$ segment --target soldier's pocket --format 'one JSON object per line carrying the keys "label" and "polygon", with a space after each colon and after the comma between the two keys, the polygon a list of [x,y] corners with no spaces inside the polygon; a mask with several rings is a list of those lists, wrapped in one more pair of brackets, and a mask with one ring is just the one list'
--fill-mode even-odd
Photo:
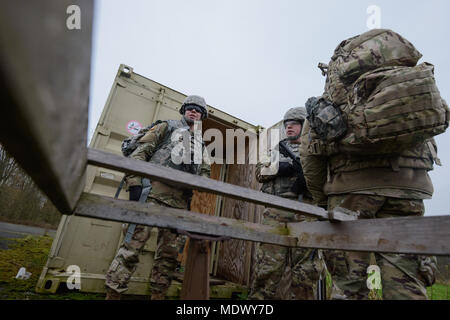
{"label": "soldier's pocket", "polygon": [[129,224],[125,223],[123,223],[122,226],[122,232],[125,237],[126,235],[126,234]]}
{"label": "soldier's pocket", "polygon": [[137,240],[142,242],[146,242],[149,239],[150,235],[150,227],[146,226],[143,226],[138,232],[134,234],[133,238]]}
{"label": "soldier's pocket", "polygon": [[418,256],[419,272],[419,274],[421,277],[426,286],[431,286],[435,283],[437,270],[437,261],[435,256],[426,256],[420,255],[422,256]]}

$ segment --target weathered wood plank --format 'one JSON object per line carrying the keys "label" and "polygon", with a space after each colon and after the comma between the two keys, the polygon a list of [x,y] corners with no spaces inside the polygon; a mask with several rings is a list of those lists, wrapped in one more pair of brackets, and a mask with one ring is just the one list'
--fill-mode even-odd
{"label": "weathered wood plank", "polygon": [[[209,300],[209,276],[211,249],[209,241],[204,241],[187,238],[183,254],[182,265],[185,265],[184,279],[180,296],[184,300]],[[214,216],[216,204],[216,199],[217,195],[203,192],[194,191],[190,209],[195,212]],[[218,180],[220,177],[221,165],[213,164],[211,167],[211,179]]]}
{"label": "weathered wood plank", "polygon": [[296,238],[283,236],[287,229],[275,229],[268,226],[248,222],[196,213],[185,210],[169,208],[156,205],[149,203],[142,203],[111,198],[85,193],[83,193],[78,203],[74,212],[75,215],[107,220],[141,224],[163,228],[182,229],[190,232],[203,234],[213,236],[224,236],[232,238],[254,241],[261,241],[269,243],[287,246],[294,246],[297,242]]}
{"label": "weathered wood plank", "polygon": [[210,291],[209,280],[210,245],[209,241],[190,239],[190,243],[188,253],[185,271],[180,298],[183,300],[208,300]]}
{"label": "weathered wood plank", "polygon": [[[222,243],[220,247],[219,257],[217,271],[217,275],[227,280],[244,285],[249,285],[251,256],[253,243],[247,241],[236,239]],[[230,218],[248,221],[252,221],[254,208],[254,204],[240,200],[224,198],[222,217]],[[249,164],[243,165],[236,164],[234,165],[229,165],[227,175],[227,183],[244,187],[251,188],[253,180],[255,179],[254,166]]]}
{"label": "weathered wood plank", "polygon": [[[17,1],[0,1],[0,103],[1,107],[0,126],[0,142],[33,179],[40,188],[61,212],[70,214],[83,189],[86,164],[88,113],[93,11],[93,2],[88,0],[47,0],[37,1],[17,0]],[[80,9],[81,29],[68,30],[66,21],[71,15],[66,12],[70,5],[77,5]]]}
{"label": "weathered wood plank", "polygon": [[[192,212],[196,212],[211,215],[213,216],[215,213],[216,205],[216,201],[217,195],[209,193],[203,192],[199,192],[194,190],[193,195],[191,202],[190,208]],[[211,179],[219,180],[220,176],[220,173],[222,165],[218,164],[211,164]],[[181,264],[185,266],[189,243],[189,237],[185,244],[181,257]]]}
{"label": "weathered wood plank", "polygon": [[[279,197],[243,187],[194,175],[169,168],[146,162],[120,156],[99,150],[88,148],[88,163],[110,169],[123,171],[164,182],[169,183],[175,183],[177,186],[191,188],[197,190],[225,196],[235,199],[242,200],[270,207],[288,210],[310,216],[328,219],[328,212],[319,207]],[[356,219],[352,216],[336,212],[334,218],[339,221],[351,221]]]}
{"label": "weathered wood plank", "polygon": [[430,217],[417,217],[370,219],[363,219],[355,221],[338,223],[320,222],[288,223],[289,236],[298,236],[299,241],[298,245],[303,247],[333,249],[340,249],[353,251],[393,252],[438,255],[450,255],[450,216],[434,216]]}
{"label": "weathered wood plank", "polygon": [[286,228],[276,228],[244,221],[219,217],[215,217],[183,210],[164,207],[148,203],[141,203],[121,200],[83,193],[75,211],[76,215],[107,220],[127,222],[164,228],[181,229],[191,232],[273,244],[292,247],[302,247],[356,251],[406,253],[433,255],[450,255],[450,216],[372,219],[332,223],[327,221],[319,222],[288,223]]}

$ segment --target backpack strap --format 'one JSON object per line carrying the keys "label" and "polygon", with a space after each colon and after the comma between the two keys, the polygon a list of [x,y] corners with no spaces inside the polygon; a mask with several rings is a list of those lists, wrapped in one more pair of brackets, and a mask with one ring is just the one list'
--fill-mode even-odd
{"label": "backpack strap", "polygon": [[442,164],[439,158],[438,158],[436,150],[433,145],[431,141],[427,141],[427,145],[432,155],[434,161],[436,165],[441,166],[442,166]]}

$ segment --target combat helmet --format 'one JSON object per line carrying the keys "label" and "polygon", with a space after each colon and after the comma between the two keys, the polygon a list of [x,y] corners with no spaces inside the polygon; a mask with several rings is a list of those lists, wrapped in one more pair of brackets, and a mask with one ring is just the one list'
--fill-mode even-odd
{"label": "combat helmet", "polygon": [[294,108],[290,108],[285,114],[283,120],[283,124],[287,121],[293,121],[291,120],[298,121],[303,125],[304,122],[306,118],[306,109],[303,107],[296,107]]}
{"label": "combat helmet", "polygon": [[205,99],[203,97],[196,95],[191,95],[186,97],[179,111],[181,113],[180,114],[184,115],[185,111],[185,107],[189,105],[195,105],[201,108],[202,110],[202,116],[201,118],[202,120],[207,118],[208,114],[206,107],[207,107]]}

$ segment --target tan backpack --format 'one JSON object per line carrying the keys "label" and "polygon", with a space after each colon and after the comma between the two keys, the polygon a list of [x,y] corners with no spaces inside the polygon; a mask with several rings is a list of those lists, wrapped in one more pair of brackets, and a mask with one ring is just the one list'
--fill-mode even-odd
{"label": "tan backpack", "polygon": [[422,55],[411,43],[398,34],[388,29],[374,29],[343,41],[336,48],[327,67],[327,77],[325,87],[325,92],[329,99],[336,105],[347,103],[347,97],[352,85],[362,74],[380,67],[391,66],[415,66]]}
{"label": "tan backpack", "polygon": [[[318,64],[324,73],[325,69],[327,77],[323,99],[328,100],[341,114],[347,130],[344,134],[332,140],[320,136],[321,132],[335,132],[334,128],[327,128],[327,126],[343,126],[335,123],[337,118],[323,112],[314,117],[308,114],[308,120],[316,120],[311,123],[311,128],[317,135],[310,135],[310,153],[329,155],[338,152],[362,154],[394,154],[413,147],[445,131],[449,124],[450,112],[446,103],[441,97],[434,78],[434,66],[426,62],[416,66],[417,62],[422,56],[411,43],[393,31],[384,29],[374,29],[358,36],[343,41],[336,49],[328,66]],[[311,110],[321,110],[312,105]],[[317,131],[314,127],[322,129]]]}
{"label": "tan backpack", "polygon": [[342,109],[347,118],[347,134],[339,141],[341,150],[349,152],[354,151],[360,153],[362,148],[366,154],[386,154],[397,153],[415,146],[420,143],[445,131],[449,124],[450,111],[445,101],[441,97],[434,78],[434,66],[428,63],[423,63],[414,67],[383,67],[364,74],[353,84],[351,92],[348,96],[348,102]]}

